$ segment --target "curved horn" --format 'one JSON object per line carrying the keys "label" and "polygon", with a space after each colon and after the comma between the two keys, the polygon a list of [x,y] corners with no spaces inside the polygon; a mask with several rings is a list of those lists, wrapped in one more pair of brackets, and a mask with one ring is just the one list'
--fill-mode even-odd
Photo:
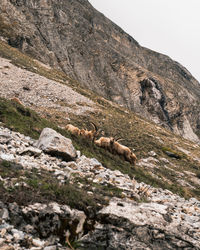
{"label": "curved horn", "polygon": [[96,125],[92,122],[89,123],[93,126],[93,127],[96,132],[98,130]]}
{"label": "curved horn", "polygon": [[125,139],[119,138],[118,138],[114,141],[120,142],[118,141],[123,141]]}

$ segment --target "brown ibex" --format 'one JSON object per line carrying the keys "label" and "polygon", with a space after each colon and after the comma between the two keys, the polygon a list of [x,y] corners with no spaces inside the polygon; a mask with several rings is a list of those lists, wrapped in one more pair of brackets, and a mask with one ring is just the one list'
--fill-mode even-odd
{"label": "brown ibex", "polygon": [[23,103],[18,99],[20,98],[14,97],[10,99],[12,101],[21,105],[23,105]]}
{"label": "brown ibex", "polygon": [[94,141],[97,136],[99,135],[100,131],[101,130],[98,130],[96,125],[92,122],[91,123],[91,124],[93,128],[92,130],[82,129],[80,131],[80,135],[89,140]]}
{"label": "brown ibex", "polygon": [[113,140],[110,141],[110,145],[112,150],[112,153],[115,153],[119,155],[124,157],[124,159],[134,165],[135,165],[137,158],[135,154],[131,151],[131,149],[126,146],[123,145],[118,142],[118,141],[122,139],[119,139],[115,140],[113,137]]}
{"label": "brown ibex", "polygon": [[109,151],[112,152],[111,141],[113,140],[114,142],[114,138],[112,137],[100,137],[99,139],[94,141],[94,142],[96,145]]}
{"label": "brown ibex", "polygon": [[66,128],[70,133],[74,135],[78,135],[79,137],[80,133],[80,129],[79,128],[74,126],[75,125],[69,124],[66,126]]}

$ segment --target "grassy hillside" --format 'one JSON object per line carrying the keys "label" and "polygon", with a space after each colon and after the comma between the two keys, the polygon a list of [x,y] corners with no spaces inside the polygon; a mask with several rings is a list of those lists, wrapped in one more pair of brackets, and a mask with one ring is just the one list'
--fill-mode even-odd
{"label": "grassy hillside", "polygon": [[[124,139],[123,143],[133,149],[138,159],[136,166],[134,167],[119,157],[108,152],[79,137],[73,136],[65,130],[60,128],[60,126],[64,127],[68,122],[63,118],[65,114],[58,114],[54,111],[45,108],[38,110],[33,106],[32,108],[44,114],[42,118],[34,111],[16,103],[0,98],[0,120],[5,126],[30,136],[37,139],[41,131],[45,127],[50,127],[56,130],[65,136],[71,138],[75,147],[88,157],[95,157],[106,167],[112,169],[116,169],[135,177],[138,181],[142,181],[153,186],[158,187],[166,188],[187,198],[193,196],[200,197],[199,185],[192,182],[191,178],[186,174],[180,178],[193,186],[191,189],[189,185],[184,186],[179,182],[181,173],[185,171],[190,171],[194,173],[197,179],[200,175],[200,153],[199,146],[193,143],[171,133],[163,128],[160,127],[143,119],[131,112],[110,102],[86,89],[82,89],[78,83],[61,72],[48,68],[37,62],[35,60],[2,42],[0,42],[0,56],[9,59],[13,64],[46,77],[68,85],[78,92],[90,98],[97,106],[99,111],[95,113],[91,112],[86,116],[77,116],[71,113],[69,115],[70,119],[70,123],[74,124],[81,128],[90,128],[90,122],[94,122],[97,126],[103,130],[105,136],[111,136],[119,137]],[[151,151],[155,151],[153,159],[148,159],[148,163],[153,163],[157,167],[150,167],[141,164],[142,161],[150,157]],[[165,161],[161,160],[164,157]]]}
{"label": "grassy hillside", "polygon": [[[0,120],[6,127],[37,139],[40,133],[44,127],[50,127],[56,130],[65,136],[71,138],[76,149],[79,150],[88,157],[96,157],[104,166],[113,170],[117,169],[124,173],[134,176],[138,181],[142,181],[153,186],[158,187],[166,188],[187,198],[193,196],[199,197],[198,189],[192,190],[181,187],[176,181],[176,176],[160,166],[160,169],[156,169],[156,174],[159,178],[159,179],[152,176],[152,169],[149,171],[137,165],[134,167],[116,155],[113,155],[103,149],[99,148],[90,142],[78,137],[72,135],[66,131],[56,126],[56,125],[53,121],[49,121],[38,116],[35,112],[16,103],[0,98]],[[155,132],[150,134],[146,133],[148,126],[148,122],[143,122],[143,126],[136,125],[139,123],[141,125],[140,119],[135,117],[134,125],[126,128],[126,123],[123,123],[124,119],[123,115],[115,110],[113,119],[106,119],[105,123],[101,125],[106,134],[113,133],[110,129],[114,121],[115,127],[113,128],[115,134],[118,130],[118,135],[123,138],[126,138],[126,144],[131,147],[133,146],[138,159],[148,156],[148,152],[154,150],[159,157],[163,157],[170,158],[165,154],[165,150],[173,152],[179,156],[178,159],[174,158],[169,159],[180,171],[187,170],[191,170],[198,174],[199,168],[192,159],[188,157],[183,153],[179,152],[173,148],[167,134],[157,132],[156,137],[159,133],[161,139],[169,142],[164,147],[158,143],[156,138],[152,137]],[[75,116],[73,121],[78,125],[87,126],[87,122],[83,125],[79,120],[75,120]],[[169,179],[172,183],[172,185],[163,180],[163,177]],[[133,136],[128,138],[128,133]],[[134,118],[130,115],[129,120]],[[102,117],[98,116],[99,120]],[[96,117],[89,117],[94,119]]]}

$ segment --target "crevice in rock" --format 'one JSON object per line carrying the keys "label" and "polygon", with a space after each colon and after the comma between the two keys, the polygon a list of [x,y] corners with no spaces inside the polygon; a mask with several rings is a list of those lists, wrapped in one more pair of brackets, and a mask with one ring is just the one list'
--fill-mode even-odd
{"label": "crevice in rock", "polygon": [[166,98],[161,86],[158,81],[153,78],[149,78],[141,81],[139,83],[141,87],[141,91],[142,95],[140,98],[140,103],[142,106],[146,106],[148,111],[151,115],[156,115],[160,120],[162,122],[166,123],[171,130],[173,130],[171,121],[169,115],[168,111],[166,109]]}

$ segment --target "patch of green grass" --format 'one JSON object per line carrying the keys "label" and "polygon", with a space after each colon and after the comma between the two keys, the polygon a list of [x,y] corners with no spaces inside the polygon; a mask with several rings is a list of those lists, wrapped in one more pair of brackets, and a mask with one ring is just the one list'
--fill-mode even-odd
{"label": "patch of green grass", "polygon": [[178,152],[168,147],[162,147],[162,151],[167,155],[170,157],[172,157],[178,159],[186,158],[186,155],[182,152]]}
{"label": "patch of green grass", "polygon": [[16,178],[20,177],[19,174],[19,170],[20,170],[23,168],[19,165],[5,160],[1,160],[0,158],[0,176],[3,178],[11,177],[12,178]]}
{"label": "patch of green grass", "polygon": [[[68,131],[59,128],[51,121],[49,121],[38,116],[37,113],[17,103],[0,98],[0,121],[4,123],[5,126],[19,132],[37,139],[39,135],[43,128],[48,127],[52,128],[59,132],[64,136],[71,138],[76,149],[79,150],[88,157],[96,158],[103,166],[112,170],[120,170],[122,173],[127,174],[131,177],[135,177],[137,181],[146,183],[156,187],[166,188],[172,191],[178,192],[181,186],[177,185],[177,188],[172,187],[161,181],[153,177],[146,171],[136,166],[132,166],[132,165],[125,161],[120,157],[109,152],[103,149],[98,147],[91,142],[79,137],[71,135]],[[113,130],[112,135],[118,131],[119,135],[121,135],[121,138],[127,138],[127,146],[136,148],[136,154],[138,158],[147,156],[149,151],[153,150],[158,153],[162,151],[159,145],[155,140],[151,138],[145,133],[136,132],[136,124],[132,129],[131,124],[129,129],[135,130],[135,132],[132,136],[128,138],[126,123],[121,121],[124,121],[122,114],[117,114],[120,118],[118,119],[112,117],[108,119],[101,126],[108,135],[111,134],[109,127],[111,127],[111,122],[113,123],[112,119],[116,119],[114,132]],[[188,166],[188,160],[184,156],[181,160],[184,166]],[[86,122],[86,127],[89,126],[89,120],[87,124]],[[175,164],[177,164],[177,159],[174,159]],[[166,176],[167,172],[162,174]],[[43,185],[43,188],[48,187]]]}
{"label": "patch of green grass", "polygon": [[2,122],[5,126],[9,128],[36,139],[38,138],[40,133],[44,127],[56,128],[56,127],[53,123],[46,120],[38,116],[37,113],[15,102],[4,99],[5,98],[0,98],[0,122]]}
{"label": "patch of green grass", "polygon": [[[157,173],[157,176],[161,178],[160,179],[152,177],[151,174],[143,170],[144,169],[137,168],[135,172],[135,179],[139,182],[143,182],[157,188],[160,188],[169,190],[185,198],[186,199],[190,198],[193,196],[195,196],[195,192],[192,191],[194,190],[188,190],[188,189],[183,187],[178,184],[177,184],[175,179],[173,179],[173,184],[167,183],[167,182],[162,180],[162,176],[167,176],[168,178],[168,172],[162,175],[162,174]],[[162,170],[161,171],[162,173]]]}
{"label": "patch of green grass", "polygon": [[122,194],[123,190],[111,184],[106,184],[95,183],[91,181],[90,181],[86,178],[82,178],[78,176],[75,176],[73,180],[73,182],[78,184],[79,183],[83,184],[82,190],[83,189],[87,190],[85,191],[90,191],[95,193],[101,195],[103,200],[106,196],[109,197],[122,197]]}
{"label": "patch of green grass", "polygon": [[[67,182],[61,185],[57,179],[49,172],[43,171],[40,174],[35,171],[29,172],[24,173],[23,169],[13,163],[6,162],[0,162],[1,175],[3,171],[7,168],[5,177],[16,178],[20,181],[20,177],[25,175],[27,177],[23,180],[29,185],[27,186],[17,186],[11,189],[6,189],[0,184],[0,193],[1,201],[6,202],[16,202],[20,205],[26,205],[38,202],[42,203],[46,203],[54,201],[60,204],[64,204],[68,205],[72,208],[77,208],[75,209],[81,210],[88,214],[92,211],[94,212],[101,208],[96,203],[105,204],[105,201],[103,201],[102,196],[98,194],[96,194],[92,197],[88,195],[86,191],[79,188],[75,184],[71,184]],[[15,175],[13,177],[13,170]],[[4,169],[1,169],[3,165]]]}
{"label": "patch of green grass", "polygon": [[[26,135],[28,135],[36,139],[38,138],[40,133],[44,127],[48,127],[52,128],[56,130],[65,136],[71,138],[76,149],[79,150],[88,157],[94,157],[101,162],[103,166],[112,170],[120,170],[122,173],[127,174],[131,177],[135,177],[137,181],[146,183],[156,187],[168,188],[170,190],[174,191],[174,190],[178,191],[178,188],[176,189],[151,176],[148,172],[145,171],[140,168],[132,166],[127,162],[124,161],[120,156],[114,155],[107,151],[103,149],[98,147],[91,142],[76,136],[70,135],[67,131],[59,129],[54,123],[40,117],[33,111],[17,103],[0,98],[0,121],[4,123],[6,127],[8,127]],[[145,155],[145,151],[150,151],[151,149],[148,144],[149,137],[145,134],[142,138],[143,145],[146,145],[146,150],[141,146],[141,152],[143,149],[143,155]],[[152,141],[151,146],[153,145],[155,151],[156,143]],[[136,136],[137,144],[141,145],[141,143],[137,137]],[[120,125],[116,122],[117,129],[120,131],[119,127]],[[47,186],[43,186],[43,188],[47,188]],[[124,124],[121,124],[122,129]],[[164,176],[168,174],[165,172]],[[36,181],[35,185],[38,183]],[[125,134],[122,135],[125,136]],[[169,150],[169,148],[166,149]]]}

